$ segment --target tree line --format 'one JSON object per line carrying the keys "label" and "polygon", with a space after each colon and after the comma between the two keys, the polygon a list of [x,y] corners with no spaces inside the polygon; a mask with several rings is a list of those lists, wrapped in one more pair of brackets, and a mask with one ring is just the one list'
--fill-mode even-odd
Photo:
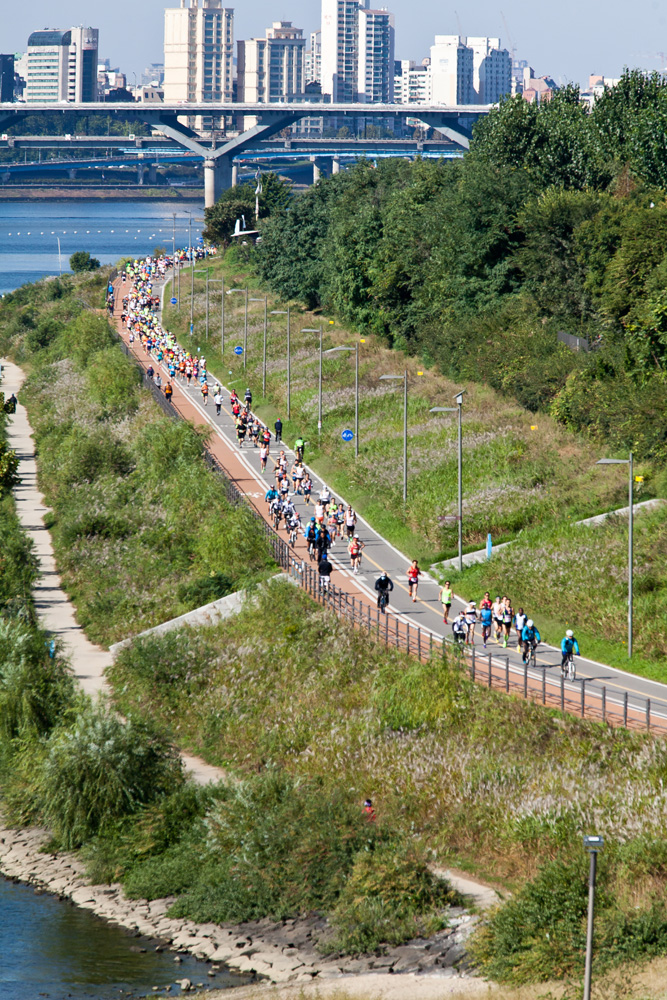
{"label": "tree line", "polygon": [[[575,87],[563,88],[547,104],[531,105],[519,98],[509,98],[476,126],[470,152],[461,160],[364,161],[292,198],[274,197],[254,258],[261,277],[286,300],[298,300],[333,311],[354,329],[377,332],[393,345],[419,355],[453,377],[481,380],[512,394],[531,410],[546,409],[576,430],[587,430],[646,458],[667,460],[667,437],[663,416],[667,403],[667,142],[667,87],[662,77],[631,71],[588,110]],[[559,332],[586,338],[592,350],[577,354],[558,339]]]}

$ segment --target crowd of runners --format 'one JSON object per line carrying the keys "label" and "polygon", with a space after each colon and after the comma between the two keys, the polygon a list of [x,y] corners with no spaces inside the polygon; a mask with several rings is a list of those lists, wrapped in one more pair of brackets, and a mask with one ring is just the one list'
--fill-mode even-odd
{"label": "crowd of runners", "polygon": [[[333,569],[329,556],[337,543],[346,547],[353,575],[359,575],[365,546],[357,530],[358,517],[353,508],[336,499],[325,484],[314,498],[312,477],[304,461],[305,441],[299,437],[294,444],[294,460],[290,462],[285,447],[279,447],[272,471],[275,481],[267,490],[265,496],[270,518],[277,532],[284,529],[293,548],[301,536],[307,543],[310,561],[317,563],[321,589],[328,590]],[[206,406],[211,394],[218,416],[225,402],[223,388],[216,382],[210,388],[205,356],[192,354],[183,349],[159,321],[160,296],[155,294],[154,287],[173,265],[216,252],[214,248],[177,251],[176,257],[148,257],[128,263],[120,278],[123,291],[121,319],[127,331],[130,344],[139,343],[150,358],[146,374],[171,402],[176,381],[198,389]],[[514,644],[526,663],[533,657],[541,638],[538,628],[520,606],[516,613],[508,596],[491,598],[488,591],[479,603],[471,601],[449,622],[454,593],[448,580],[440,589],[444,625],[451,624],[454,639],[461,645],[474,646],[477,628],[485,650],[492,640],[504,648]],[[228,404],[234,421],[238,446],[242,449],[246,442],[259,452],[261,473],[267,475],[272,439],[278,447],[282,444],[282,420],[275,420],[274,435],[252,410],[252,392],[248,386],[241,400],[234,389],[229,390]],[[378,609],[385,613],[394,584],[387,572],[381,572],[375,582]],[[409,595],[413,603],[418,600],[419,578],[423,573],[414,559],[406,571]],[[578,642],[569,629],[561,643],[563,669],[579,652]],[[297,509],[295,501],[298,496],[314,512],[306,519]],[[115,308],[114,289],[110,283],[107,294],[107,305],[112,314]]]}

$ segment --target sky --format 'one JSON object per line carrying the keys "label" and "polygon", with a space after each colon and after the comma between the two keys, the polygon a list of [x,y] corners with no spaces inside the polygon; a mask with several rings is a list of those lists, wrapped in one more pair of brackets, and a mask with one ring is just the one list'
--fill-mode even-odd
{"label": "sky", "polygon": [[[653,70],[665,68],[665,54],[656,50],[667,50],[667,6],[663,0],[635,0],[630,5],[623,0],[564,0],[551,4],[538,4],[533,0],[479,0],[469,8],[460,0],[458,17],[455,9],[432,0],[379,0],[376,6],[387,6],[396,16],[396,58],[420,60],[427,55],[435,33],[500,36],[504,46],[515,51],[516,58],[527,59],[538,75],[550,75],[559,83],[570,81],[586,84],[591,72],[616,78],[626,66]],[[80,24],[100,28],[100,56],[127,73],[129,82],[151,62],[162,62],[164,0],[116,0],[112,3],[92,3],[88,0],[32,0],[22,4],[12,4],[12,18],[2,18],[0,33],[0,52],[24,51],[30,31],[46,27],[65,28]],[[235,6],[235,38],[261,37],[272,20],[289,20],[309,33],[319,27],[320,3],[316,0],[248,0]]]}

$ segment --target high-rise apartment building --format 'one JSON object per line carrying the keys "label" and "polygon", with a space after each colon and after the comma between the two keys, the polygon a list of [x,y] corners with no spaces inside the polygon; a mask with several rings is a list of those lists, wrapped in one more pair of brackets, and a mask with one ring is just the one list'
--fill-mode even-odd
{"label": "high-rise apartment building", "polygon": [[11,103],[14,99],[14,92],[15,60],[14,54],[0,54],[0,102],[7,103]]}
{"label": "high-rise apartment building", "polygon": [[385,9],[371,9],[369,0],[322,0],[321,63],[321,79],[322,93],[329,96],[332,102],[347,103],[359,101],[373,103],[392,100],[394,67],[394,17]]}
{"label": "high-rise apartment building", "polygon": [[[211,102],[230,103],[233,99],[233,31],[234,9],[222,6],[222,0],[188,0],[181,0],[180,8],[165,8],[164,63],[164,78],[163,83],[165,103],[192,102]],[[196,127],[217,126],[221,119],[197,116]]]}
{"label": "high-rise apartment building", "polygon": [[395,63],[394,90],[394,100],[398,103],[411,104],[422,103],[426,104],[431,103],[431,84],[430,61],[427,57],[421,64],[417,65],[414,61],[404,60]]}
{"label": "high-rise apartment building", "polygon": [[473,85],[476,103],[483,104],[493,104],[498,102],[502,97],[511,93],[512,89],[512,60],[509,52],[505,49],[501,49],[500,38],[482,37],[474,37],[468,36],[464,41],[473,52]]}
{"label": "high-rise apartment building", "polygon": [[359,7],[357,101],[365,103],[391,103],[394,99],[394,41],[395,37],[394,16],[386,10],[377,10]]}
{"label": "high-rise apartment building", "polygon": [[313,83],[321,83],[322,69],[322,51],[321,30],[310,33],[310,47],[306,50],[305,59],[305,79],[306,85]]}
{"label": "high-rise apartment building", "polygon": [[455,35],[436,35],[431,51],[432,100],[435,104],[442,105],[475,104],[475,96],[473,84],[473,52],[465,43],[465,39]]}
{"label": "high-rise apartment building", "polygon": [[79,103],[97,101],[98,29],[75,27],[65,31],[50,29],[33,32],[28,39],[27,56],[27,69],[25,98],[27,102],[72,102]]}
{"label": "high-rise apartment building", "polygon": [[305,87],[305,40],[302,29],[294,28],[289,21],[277,21],[267,30],[266,37],[238,42],[237,72],[239,101],[253,103],[271,103],[291,101],[302,98]]}

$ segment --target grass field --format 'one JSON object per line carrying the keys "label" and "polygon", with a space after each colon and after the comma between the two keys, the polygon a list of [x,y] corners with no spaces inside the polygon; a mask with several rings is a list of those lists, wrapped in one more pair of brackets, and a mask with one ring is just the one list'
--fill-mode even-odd
{"label": "grass field", "polygon": [[[205,332],[205,274],[197,270],[194,301],[194,337],[189,337],[191,272],[181,272],[181,310],[168,304],[173,290],[170,284],[165,295],[165,325],[193,350],[205,353],[211,371],[229,385],[253,390],[253,406],[271,426],[278,415],[285,425],[284,437],[290,444],[300,433],[308,440],[306,459],[394,544],[411,556],[429,562],[454,554],[456,546],[456,414],[429,414],[431,406],[454,406],[454,393],[462,388],[384,344],[376,336],[353,334],[331,323],[328,316],[310,313],[298,304],[291,304],[291,420],[286,415],[286,316],[269,314],[287,306],[268,296],[267,393],[262,399],[262,359],[264,324],[264,291],[234,250],[223,259],[208,262],[211,278],[225,277],[225,289],[249,287],[249,304],[247,370],[232,349],[244,344],[245,296],[240,291],[225,296],[225,353],[221,358],[221,284],[210,284],[209,339]],[[622,470],[611,466],[602,477],[594,465],[601,452],[590,442],[567,431],[545,415],[535,416],[486,386],[469,383],[464,400],[464,542],[467,550],[482,547],[490,531],[496,544],[513,536],[525,527],[584,517],[623,505],[625,478]],[[319,335],[300,331],[323,325],[325,348],[360,343],[360,456],[354,459],[354,445],[342,442],[341,431],[354,427],[354,360],[347,353],[323,356],[323,430],[320,442],[317,435]],[[401,502],[403,418],[402,384],[379,381],[380,374],[402,374],[407,367],[409,375],[409,499],[405,511]],[[649,470],[645,470],[644,496],[652,496]]]}

